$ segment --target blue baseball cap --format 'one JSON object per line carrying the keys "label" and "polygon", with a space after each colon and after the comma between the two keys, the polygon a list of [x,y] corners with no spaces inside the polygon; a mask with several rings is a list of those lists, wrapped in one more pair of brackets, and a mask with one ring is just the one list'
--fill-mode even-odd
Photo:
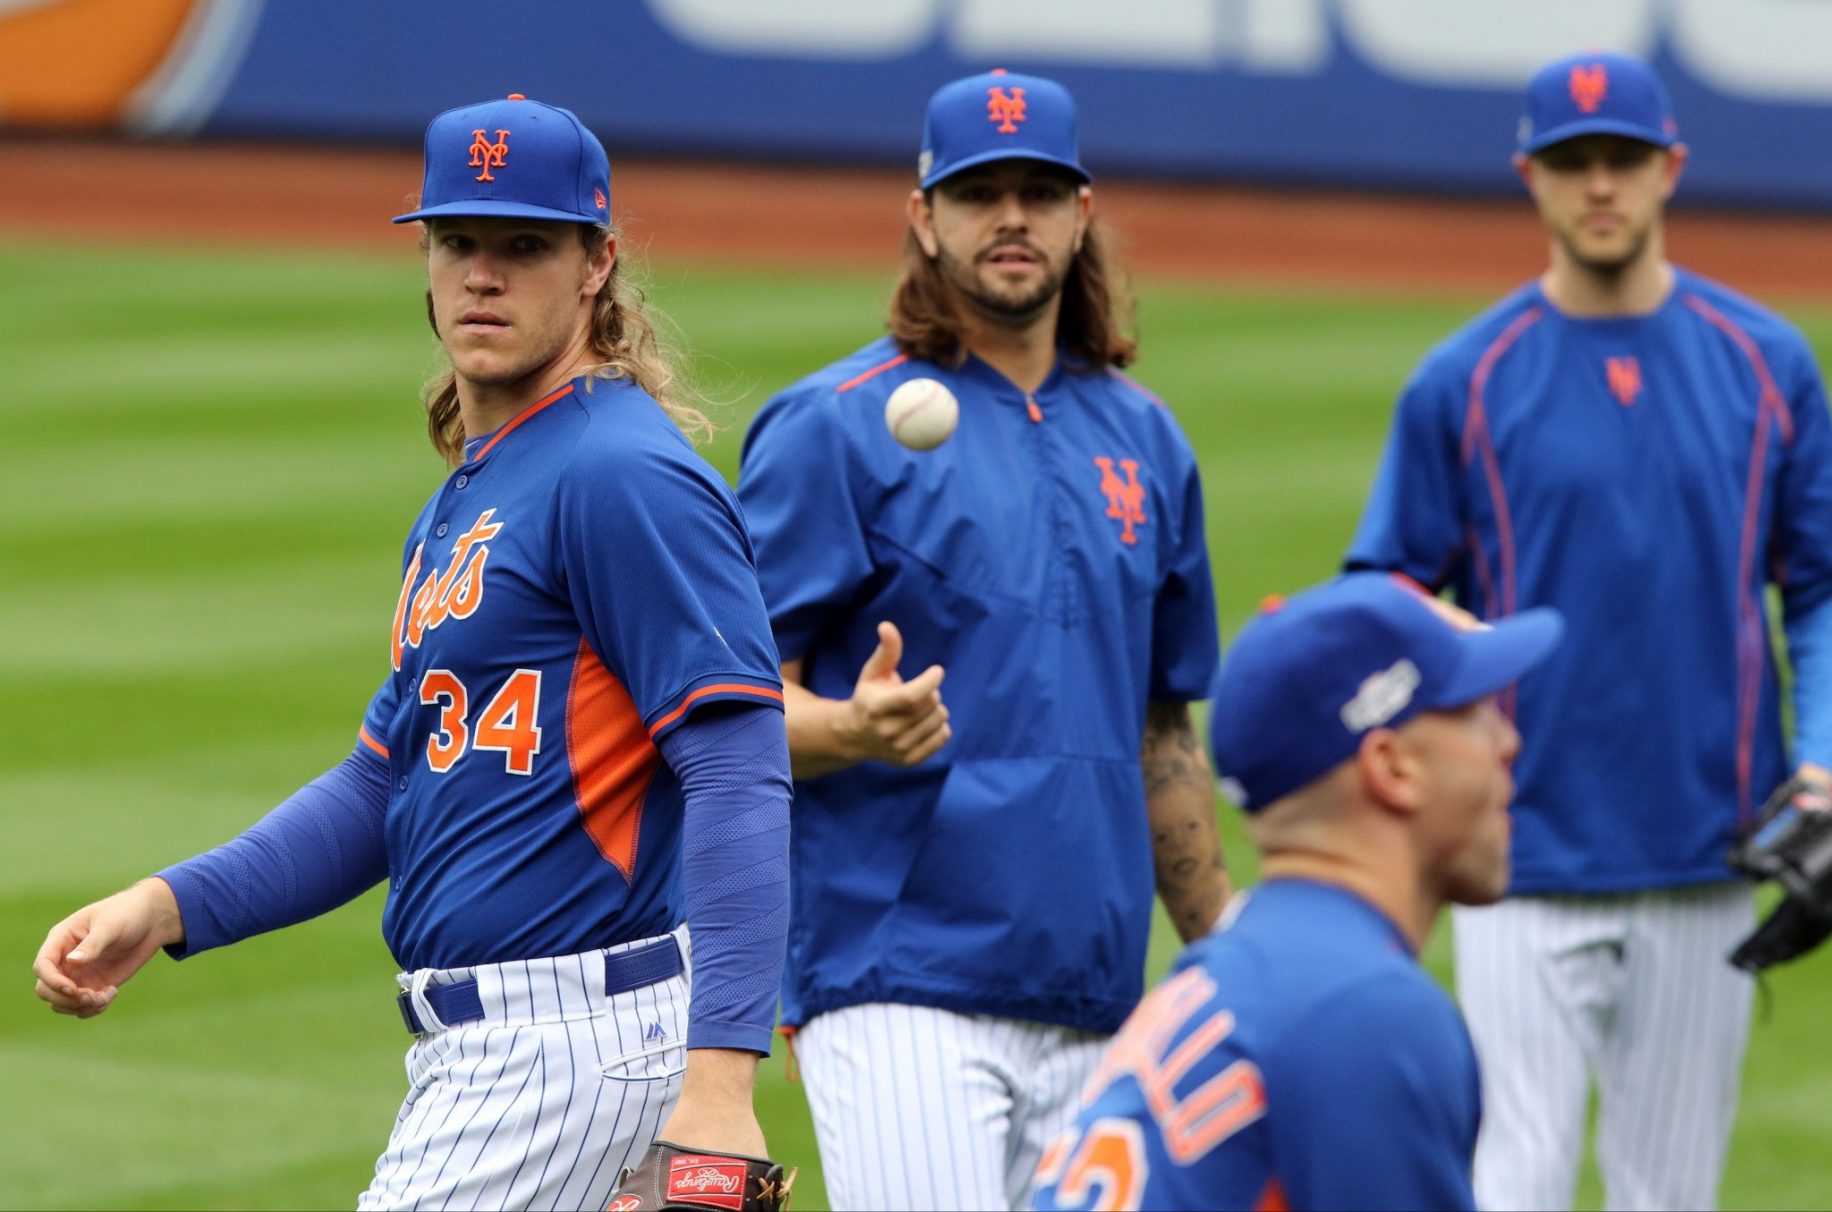
{"label": "blue baseball cap", "polygon": [[1093,179],[1079,159],[1077,110],[1069,92],[1057,82],[1040,77],[1010,73],[1001,69],[951,82],[935,92],[928,104],[917,171],[923,190],[961,171],[980,164],[1009,159],[1029,159],[1066,168],[1086,184]]}
{"label": "blue baseball cap", "polygon": [[1639,59],[1623,53],[1597,52],[1564,57],[1541,68],[1528,84],[1525,110],[1518,129],[1518,151],[1530,155],[1553,144],[1584,135],[1609,133],[1668,148],[1678,140],[1678,130],[1665,89],[1651,68]]}
{"label": "blue baseball cap", "polygon": [[1459,708],[1503,690],[1540,662],[1564,634],[1563,618],[1552,608],[1534,609],[1475,629],[1462,629],[1417,588],[1385,572],[1351,573],[1287,599],[1270,603],[1241,632],[1224,659],[1212,693],[1211,740],[1216,770],[1227,792],[1245,811],[1257,811],[1324,775],[1355,754],[1364,735],[1377,728],[1396,728],[1421,712]]}
{"label": "blue baseball cap", "polygon": [[502,216],[564,221],[609,226],[609,160],[601,143],[570,111],[512,94],[506,99],[450,109],[434,118],[426,130],[424,177],[419,209],[392,218],[395,224],[446,216]]}

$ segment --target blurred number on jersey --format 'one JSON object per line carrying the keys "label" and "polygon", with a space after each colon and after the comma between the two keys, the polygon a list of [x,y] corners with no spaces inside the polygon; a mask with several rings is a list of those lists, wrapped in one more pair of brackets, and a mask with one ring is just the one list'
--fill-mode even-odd
{"label": "blurred number on jersey", "polygon": [[[1144,1000],[1116,1038],[1084,1093],[1083,1106],[1093,1106],[1117,1080],[1134,1078],[1172,1163],[1188,1166],[1264,1115],[1267,1107],[1262,1076],[1254,1063],[1239,1057],[1180,1098],[1176,1088],[1234,1030],[1234,1015],[1217,1006],[1172,1049],[1171,1043],[1210,1002],[1218,987],[1206,971],[1194,966],[1164,983]],[[1036,1185],[1058,1182],[1057,1203],[1064,1207],[1078,1205],[1098,1209],[1138,1207],[1150,1165],[1138,1122],[1123,1118],[1101,1118],[1077,1139],[1073,1131],[1055,1143],[1040,1162]],[[1098,1189],[1097,1201],[1083,1204]]]}

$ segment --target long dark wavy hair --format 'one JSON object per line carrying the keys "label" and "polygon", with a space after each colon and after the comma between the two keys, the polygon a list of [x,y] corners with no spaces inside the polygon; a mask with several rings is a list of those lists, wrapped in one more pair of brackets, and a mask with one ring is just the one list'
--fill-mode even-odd
{"label": "long dark wavy hair", "polygon": [[[590,378],[627,379],[654,398],[693,442],[708,440],[716,428],[702,410],[703,400],[680,372],[684,360],[674,342],[665,340],[646,311],[644,294],[621,273],[621,256],[594,300],[587,343],[594,359],[583,372]],[[448,365],[423,385],[422,394],[431,442],[450,466],[461,464],[465,436],[459,410],[455,371]],[[587,255],[596,256],[616,234],[613,228],[576,224]],[[428,320],[437,335],[437,324],[430,288],[426,296]],[[430,233],[422,227],[421,250],[429,248]]]}
{"label": "long dark wavy hair", "polygon": [[[1135,303],[1122,265],[1112,250],[1112,238],[1096,214],[1091,218],[1064,281],[1057,336],[1074,361],[1086,369],[1108,366],[1124,368],[1136,359],[1138,342],[1134,333]],[[943,276],[935,258],[928,256],[913,232],[906,230],[902,271],[892,297],[888,329],[904,354],[941,365],[958,366],[965,360],[963,301]]]}

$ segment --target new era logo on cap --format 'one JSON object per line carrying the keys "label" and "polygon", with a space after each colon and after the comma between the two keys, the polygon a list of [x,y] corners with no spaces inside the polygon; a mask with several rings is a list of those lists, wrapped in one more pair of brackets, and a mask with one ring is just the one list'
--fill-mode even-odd
{"label": "new era logo on cap", "polygon": [[1666,147],[1677,141],[1677,128],[1665,90],[1649,65],[1632,56],[1611,52],[1588,52],[1559,59],[1537,71],[1526,91],[1526,111],[1520,120],[1517,139],[1520,152],[1530,154],[1567,139],[1593,134],[1612,134]]}
{"label": "new era logo on cap", "polygon": [[1059,83],[1040,77],[1014,74],[1001,69],[952,82],[935,92],[927,108],[918,170],[921,187],[925,189],[969,167],[1005,159],[1037,160],[1064,167],[1085,183],[1092,179],[1079,160],[1077,116],[1073,98]]}
{"label": "new era logo on cap", "polygon": [[512,94],[507,99],[451,109],[433,119],[426,131],[424,180],[419,208],[393,219],[398,223],[444,216],[501,216],[607,225],[609,221],[609,163],[601,143],[570,111]]}

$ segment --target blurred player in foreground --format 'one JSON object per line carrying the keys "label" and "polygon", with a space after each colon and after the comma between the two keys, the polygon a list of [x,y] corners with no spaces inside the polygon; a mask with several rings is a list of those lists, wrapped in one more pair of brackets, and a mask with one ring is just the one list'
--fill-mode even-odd
{"label": "blurred player in foreground", "polygon": [[1666,261],[1662,213],[1687,161],[1663,88],[1645,63],[1620,54],[1581,54],[1549,64],[1530,81],[1515,164],[1550,234],[1550,267],[1427,356],[1400,396],[1385,456],[1346,564],[1400,571],[1495,621],[1533,606],[1556,606],[1570,622],[1570,639],[1532,684],[1504,700],[1524,733],[1508,901],[1455,914],[1457,987],[1482,1063],[1488,1108],[1474,1176],[1484,1208],[1568,1208],[1575,1194],[1592,1078],[1599,1087],[1598,1161],[1611,1208],[1715,1207],[1747,1033],[1752,982],[1725,959],[1755,920],[1751,888],[1734,882],[1725,855],[1789,768],[1764,596],[1777,585],[1795,682],[1796,762],[1817,778],[1832,757],[1832,441],[1821,380],[1804,339],[1770,311]]}
{"label": "blurred player in foreground", "polygon": [[[1078,156],[1074,101],[1051,80],[995,72],[946,84],[929,102],[918,185],[909,196],[905,263],[886,337],[789,388],[762,409],[747,438],[739,484],[783,666],[795,791],[791,922],[783,1017],[796,1036],[831,1197],[842,1208],[990,1208],[1020,1205],[1043,1146],[1064,1128],[1102,1047],[1141,996],[1154,883],[1185,939],[1210,928],[1227,896],[1212,782],[1188,709],[1206,694],[1219,654],[1196,459],[1168,408],[1119,372],[1135,355],[1124,297]],[[939,447],[918,453],[898,443],[885,424],[887,397],[915,378],[938,380],[959,402],[958,429]]]}
{"label": "blurred player in foreground", "polygon": [[61,1013],[97,1016],[160,947],[181,958],[324,913],[387,879],[383,934],[401,967],[399,1009],[417,1040],[408,1055],[410,1090],[361,1206],[604,1207],[625,1167],[660,1134],[697,1150],[762,1156],[765,1145],[750,1103],[756,1061],[769,1047],[785,920],[788,775],[778,664],[735,498],[685,437],[705,420],[678,398],[650,325],[618,271],[604,149],[570,112],[517,97],[444,112],[428,126],[422,207],[395,220],[424,223],[430,317],[452,367],[427,388],[430,436],[454,470],[410,529],[390,640],[393,667],[369,707],[353,754],[235,840],[79,911],[53,928],[36,958],[37,994]]}
{"label": "blurred player in foreground", "polygon": [[1563,628],[1555,612],[1538,609],[1488,629],[1384,574],[1353,574],[1271,607],[1248,625],[1230,650],[1215,688],[1212,723],[1216,768],[1245,812],[1263,858],[1261,883],[1236,897],[1217,932],[1191,946],[1120,1032],[1102,1063],[1075,1129],[1051,1148],[1037,1175],[1039,1208],[1268,1209],[1470,1209],[1470,1165],[1481,1112],[1473,1048],[1456,1008],[1415,959],[1445,903],[1493,903],[1507,887],[1509,770],[1520,740],[1493,697],[1551,651]]}

